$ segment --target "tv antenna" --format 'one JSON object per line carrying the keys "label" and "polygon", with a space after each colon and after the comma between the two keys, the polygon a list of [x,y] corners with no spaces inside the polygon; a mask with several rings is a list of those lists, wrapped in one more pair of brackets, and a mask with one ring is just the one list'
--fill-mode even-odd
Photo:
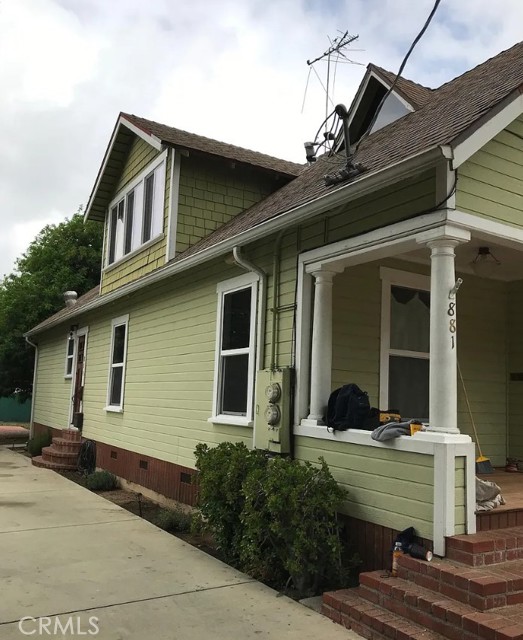
{"label": "tv antenna", "polygon": [[[335,64],[332,85],[332,90],[334,90],[336,73],[336,69],[338,62],[344,62],[354,64],[360,64],[349,59],[344,52],[345,49],[359,38],[359,35],[351,35],[346,31],[333,39],[329,38],[330,46],[324,53],[312,60],[307,60],[307,64],[310,68],[309,72],[314,71],[325,92],[325,136],[329,135],[327,130],[328,124],[329,102],[333,103],[330,96],[331,86],[331,66],[333,59]],[[324,85],[319,75],[314,66],[314,64],[321,61],[327,61],[327,67],[326,84]],[[305,102],[307,88],[306,86],[304,101]],[[309,77],[306,82],[308,86]]]}

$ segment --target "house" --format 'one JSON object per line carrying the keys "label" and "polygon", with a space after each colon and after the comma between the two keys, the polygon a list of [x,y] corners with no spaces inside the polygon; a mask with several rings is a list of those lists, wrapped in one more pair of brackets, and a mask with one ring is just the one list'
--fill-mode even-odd
{"label": "house", "polygon": [[[377,567],[395,532],[412,525],[438,555],[445,555],[445,537],[475,532],[475,442],[457,366],[459,361],[482,447],[494,465],[503,466],[507,456],[523,457],[522,415],[523,343],[519,329],[523,300],[523,42],[438,88],[430,89],[402,78],[393,86],[393,74],[370,64],[349,111],[349,130],[359,172],[327,186],[324,176],[346,166],[343,140],[337,140],[337,152],[305,167],[188,133],[122,112],[119,116],[86,209],[86,218],[105,225],[105,243],[101,285],[78,299],[71,293],[66,307],[27,333],[38,351],[32,428],[58,430],[81,424],[83,437],[96,441],[97,465],[138,486],[189,503],[194,500],[194,450],[196,443],[240,442],[314,462],[323,455],[335,476],[348,490],[346,513],[353,535],[374,551]],[[372,405],[429,421],[430,430],[379,443],[364,429],[330,433],[323,422],[330,391],[351,381],[368,391]]]}

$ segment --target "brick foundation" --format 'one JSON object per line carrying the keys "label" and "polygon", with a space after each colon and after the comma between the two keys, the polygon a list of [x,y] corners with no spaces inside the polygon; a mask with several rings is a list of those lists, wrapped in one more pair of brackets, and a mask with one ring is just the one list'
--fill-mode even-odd
{"label": "brick foundation", "polygon": [[[340,517],[343,523],[343,536],[352,551],[357,552],[362,561],[359,570],[364,571],[370,571],[390,567],[391,559],[391,552],[396,538],[399,532],[393,529],[347,516],[342,514]],[[433,550],[433,541],[417,538],[418,543],[428,550]]]}
{"label": "brick foundation", "polygon": [[[96,441],[96,467],[110,471],[117,476],[169,498],[193,506],[197,503],[197,486],[196,482],[197,472],[193,469],[134,452]],[[34,427],[35,434],[44,433],[50,430],[53,437],[60,437],[62,430],[54,429],[35,422]]]}

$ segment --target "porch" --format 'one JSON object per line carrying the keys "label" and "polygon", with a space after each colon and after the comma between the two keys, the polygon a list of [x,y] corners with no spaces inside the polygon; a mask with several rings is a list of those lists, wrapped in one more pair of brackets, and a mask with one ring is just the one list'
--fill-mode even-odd
{"label": "porch", "polygon": [[[309,450],[325,456],[335,476],[349,491],[347,513],[364,521],[398,530],[413,525],[426,540],[433,540],[435,554],[445,556],[445,537],[509,526],[523,509],[523,474],[520,485],[505,472],[499,477],[508,504],[492,513],[475,515],[475,438],[463,388],[457,373],[458,357],[483,453],[498,467],[504,467],[507,456],[523,457],[520,423],[522,416],[519,387],[523,374],[523,342],[519,336],[518,319],[523,308],[523,236],[515,228],[447,209],[312,251],[301,257],[298,283],[297,364],[298,387],[294,430],[299,456],[312,459]],[[369,394],[371,405],[381,409],[398,408],[403,418],[421,418],[428,426],[425,432],[387,442],[372,441],[369,431],[327,432],[324,419],[326,404],[331,390],[353,381]],[[498,262],[489,273],[479,274],[470,266],[482,246],[488,246]],[[464,281],[458,292],[455,286],[459,277]]]}
{"label": "porch", "polygon": [[493,474],[479,475],[484,480],[488,480],[496,483],[501,489],[505,504],[498,506],[495,510],[484,512],[478,512],[476,515],[476,526],[477,532],[523,526],[523,472],[507,472],[502,468],[497,468]]}

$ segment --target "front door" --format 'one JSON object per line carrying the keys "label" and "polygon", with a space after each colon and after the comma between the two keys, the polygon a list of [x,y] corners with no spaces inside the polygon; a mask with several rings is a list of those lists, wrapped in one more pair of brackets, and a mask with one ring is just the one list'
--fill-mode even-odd
{"label": "front door", "polygon": [[85,360],[86,334],[82,334],[77,336],[76,354],[74,376],[73,381],[72,410],[71,423],[76,427],[81,428],[82,424],[83,404],[83,398],[85,375]]}

